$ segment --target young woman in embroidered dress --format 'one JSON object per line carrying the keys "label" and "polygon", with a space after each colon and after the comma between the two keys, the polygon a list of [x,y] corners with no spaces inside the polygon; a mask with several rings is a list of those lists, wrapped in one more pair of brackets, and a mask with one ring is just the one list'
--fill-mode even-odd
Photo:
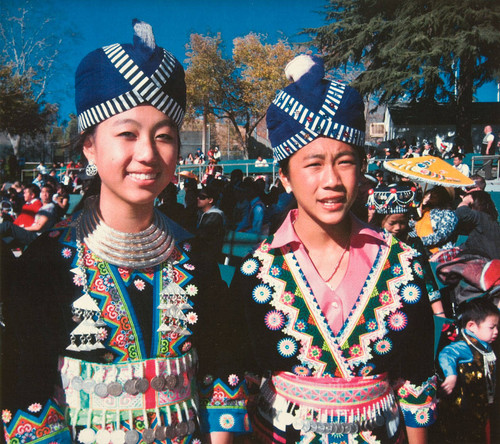
{"label": "young woman in embroidered dress", "polygon": [[76,102],[81,135],[79,144],[88,162],[87,175],[97,175],[92,188],[94,196],[85,196],[83,209],[50,232],[36,240],[22,256],[18,268],[24,275],[12,279],[11,297],[6,303],[5,354],[2,358],[2,415],[6,440],[13,443],[35,441],[130,444],[174,441],[178,443],[227,442],[231,432],[243,432],[249,429],[243,408],[245,388],[241,379],[225,366],[224,348],[225,290],[216,264],[187,241],[190,235],[154,208],[155,199],[169,183],[174,173],[179,149],[179,131],[185,111],[184,69],[169,52],[156,45],[151,26],[134,19],[134,44],[110,45],[91,52],[81,62],[76,73]]}
{"label": "young woman in embroidered dress", "polygon": [[292,83],[277,95],[267,112],[267,123],[275,158],[280,164],[280,177],[287,192],[295,194],[298,208],[290,212],[280,228],[243,261],[232,282],[231,291],[235,309],[241,308],[239,341],[248,358],[244,364],[248,370],[262,377],[259,398],[251,412],[252,427],[258,442],[399,443],[407,437],[411,444],[426,442],[426,429],[434,420],[433,320],[423,274],[422,259],[417,252],[390,235],[363,223],[352,215],[350,210],[356,197],[360,172],[358,150],[363,148],[365,126],[363,100],[355,90],[342,84],[325,80],[322,59],[303,55],[290,62],[285,72]]}

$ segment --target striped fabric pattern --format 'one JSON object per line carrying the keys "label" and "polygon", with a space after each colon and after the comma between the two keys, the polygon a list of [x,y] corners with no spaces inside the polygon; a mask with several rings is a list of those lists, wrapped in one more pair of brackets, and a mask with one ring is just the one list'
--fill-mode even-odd
{"label": "striped fabric pattern", "polygon": [[114,115],[131,109],[136,106],[146,103],[150,104],[167,115],[180,127],[184,117],[184,111],[181,106],[162,89],[172,73],[175,66],[175,60],[172,54],[164,49],[163,59],[154,73],[149,78],[129,56],[120,44],[113,44],[102,48],[110,61],[131,86],[131,90],[112,99],[90,108],[79,114],[78,119],[79,132],[101,122]]}
{"label": "striped fabric pattern", "polygon": [[360,146],[364,146],[364,132],[354,128],[344,125],[338,123],[333,120],[335,116],[343,96],[345,89],[345,85],[337,82],[331,81],[324,102],[319,111],[315,113],[307,108],[297,100],[284,91],[280,91],[274,99],[273,104],[279,108],[303,126],[303,129],[279,145],[274,147],[274,154],[277,161],[283,160],[316,138],[321,135],[337,139],[343,142]]}

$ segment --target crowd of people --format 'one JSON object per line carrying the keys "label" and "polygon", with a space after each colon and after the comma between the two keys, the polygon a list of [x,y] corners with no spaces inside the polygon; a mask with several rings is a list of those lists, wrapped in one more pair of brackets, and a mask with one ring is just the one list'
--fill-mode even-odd
{"label": "crowd of people", "polygon": [[[75,89],[80,138],[76,144],[87,164],[83,198],[72,214],[64,214],[64,191],[53,200],[54,188],[47,182],[36,185],[11,185],[24,198],[14,219],[1,228],[11,238],[22,228],[26,246],[2,283],[2,418],[6,442],[110,443],[169,442],[198,444],[244,442],[277,443],[379,443],[488,442],[489,410],[494,400],[496,367],[492,345],[498,334],[500,231],[496,209],[479,176],[474,186],[455,193],[438,185],[426,191],[406,179],[384,174],[379,184],[365,174],[367,155],[364,149],[365,117],[363,99],[354,88],[326,79],[321,57],[300,54],[284,70],[290,84],[278,93],[268,109],[266,119],[275,160],[279,165],[279,181],[245,176],[236,168],[229,177],[210,171],[202,182],[184,175],[182,191],[172,181],[179,156],[179,132],[187,105],[183,66],[167,51],[156,44],[150,25],[134,19],[134,44],[113,44],[87,53],[76,70]],[[221,279],[222,247],[227,231],[250,233],[262,239],[237,263],[229,286]],[[434,335],[436,318],[447,321],[441,335]],[[439,288],[430,264],[437,264],[436,274],[449,285]],[[468,234],[466,243],[457,244],[458,234]],[[42,180],[49,181],[50,172],[40,172]],[[467,274],[466,285],[455,277]]]}

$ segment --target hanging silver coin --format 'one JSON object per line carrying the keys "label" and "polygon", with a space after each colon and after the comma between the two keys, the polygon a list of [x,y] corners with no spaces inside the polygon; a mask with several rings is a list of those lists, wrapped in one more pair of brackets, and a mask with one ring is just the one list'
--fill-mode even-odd
{"label": "hanging silver coin", "polygon": [[133,396],[136,396],[139,392],[139,391],[136,387],[136,379],[130,379],[125,382],[124,387],[125,392]]}
{"label": "hanging silver coin", "polygon": [[177,435],[176,431],[175,426],[171,425],[166,427],[166,435],[168,439],[173,440]]}
{"label": "hanging silver coin", "polygon": [[159,441],[163,441],[167,438],[166,433],[166,427],[162,426],[158,426],[155,430],[155,439]]}
{"label": "hanging silver coin", "polygon": [[125,443],[128,444],[135,444],[138,442],[139,438],[139,433],[135,430],[128,430],[125,435]]}
{"label": "hanging silver coin", "polygon": [[121,384],[119,382],[115,381],[116,382],[111,382],[108,386],[108,393],[113,396],[116,397],[120,396],[123,392],[123,388]]}
{"label": "hanging silver coin", "polygon": [[96,383],[93,379],[87,379],[83,381],[83,383],[82,388],[85,393],[90,394],[94,392],[94,390]]}
{"label": "hanging silver coin", "polygon": [[143,430],[142,435],[144,441],[149,444],[153,443],[155,439],[155,433],[153,429],[148,428],[148,429]]}
{"label": "hanging silver coin", "polygon": [[164,390],[166,383],[165,379],[161,376],[155,376],[151,381],[151,386],[154,390],[159,392]]}
{"label": "hanging silver coin", "polygon": [[104,383],[99,383],[95,385],[94,390],[95,394],[102,398],[104,398],[108,396],[108,394],[107,385]]}
{"label": "hanging silver coin", "polygon": [[76,376],[72,378],[71,382],[71,386],[73,389],[78,391],[82,389],[83,381],[82,377],[80,376]]}
{"label": "hanging silver coin", "polygon": [[188,426],[185,422],[181,422],[176,425],[176,429],[177,433],[178,436],[183,437],[187,435],[188,430]]}
{"label": "hanging silver coin", "polygon": [[144,394],[148,389],[149,387],[149,383],[147,379],[145,378],[140,378],[135,381],[135,386],[136,388],[139,392]]}
{"label": "hanging silver coin", "polygon": [[171,375],[167,375],[165,378],[166,386],[169,390],[172,390],[176,388],[178,381],[177,376],[172,374]]}
{"label": "hanging silver coin", "polygon": [[186,432],[190,435],[193,434],[196,428],[196,425],[194,420],[189,420],[188,423],[188,432]]}
{"label": "hanging silver coin", "polygon": [[296,417],[293,422],[292,424],[294,429],[298,431],[302,430],[303,425],[304,427],[304,423],[303,421],[300,417]]}

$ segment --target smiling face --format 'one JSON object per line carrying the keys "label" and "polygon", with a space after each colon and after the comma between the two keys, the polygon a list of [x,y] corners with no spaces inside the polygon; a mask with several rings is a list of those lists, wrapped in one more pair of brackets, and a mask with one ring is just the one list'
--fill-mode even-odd
{"label": "smiling face", "polygon": [[348,213],[356,197],[357,193],[359,174],[359,162],[355,149],[350,145],[335,139],[319,137],[292,155],[289,161],[288,173],[286,177],[280,170],[280,176],[286,189],[291,189],[297,201],[298,207],[298,215],[296,223],[313,230],[320,229],[329,231],[334,226],[346,221]]}
{"label": "smiling face", "polygon": [[113,116],[98,125],[94,133],[85,140],[84,153],[88,160],[96,164],[101,180],[100,207],[112,208],[114,212],[124,208],[134,209],[145,205],[152,207],[154,200],[170,181],[175,171],[178,148],[178,131],[176,125],[166,115],[150,105],[143,105]]}

